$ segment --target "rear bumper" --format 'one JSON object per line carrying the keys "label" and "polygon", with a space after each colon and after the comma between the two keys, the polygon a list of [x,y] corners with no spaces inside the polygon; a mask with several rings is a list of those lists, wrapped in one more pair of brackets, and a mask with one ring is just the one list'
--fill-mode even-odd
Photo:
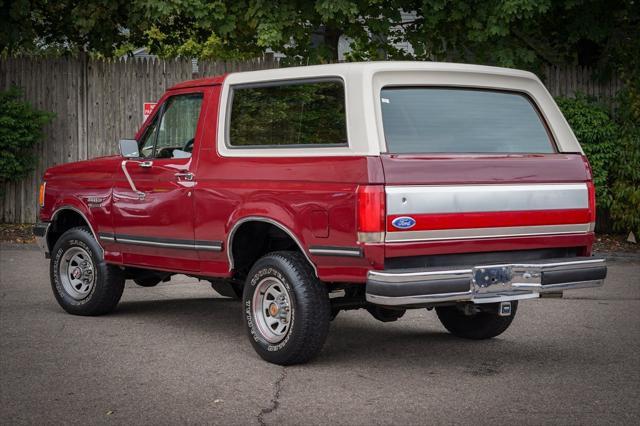
{"label": "rear bumper", "polygon": [[50,223],[46,222],[40,222],[33,226],[33,233],[36,239],[36,242],[47,258],[49,258],[49,253],[47,241],[47,234],[49,229]]}
{"label": "rear bumper", "polygon": [[370,271],[367,278],[366,289],[366,298],[368,302],[386,306],[412,306],[429,305],[446,302],[459,302],[490,303],[539,297],[540,293],[555,292],[580,288],[603,286],[607,271],[605,259],[593,257],[578,257],[566,259],[551,259],[522,263],[481,265],[470,267],[452,267],[402,270]]}

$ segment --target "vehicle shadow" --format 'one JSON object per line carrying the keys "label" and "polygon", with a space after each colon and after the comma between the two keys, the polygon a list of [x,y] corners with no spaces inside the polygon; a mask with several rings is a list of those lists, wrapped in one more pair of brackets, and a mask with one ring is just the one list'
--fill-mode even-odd
{"label": "vehicle shadow", "polygon": [[[536,340],[519,338],[516,333],[507,333],[494,339],[479,341],[460,339],[451,335],[433,321],[425,320],[424,328],[414,319],[401,319],[392,323],[381,323],[369,317],[365,310],[340,315],[332,324],[328,339],[320,356],[313,361],[313,365],[375,363],[379,368],[392,367],[397,368],[399,363],[408,367],[413,365],[421,369],[445,365],[449,368],[461,368],[463,372],[476,376],[490,376],[511,365],[520,366],[525,365],[542,367],[550,362],[563,363],[577,354],[567,353],[565,346],[547,342],[542,348]],[[139,322],[162,323],[187,328],[196,333],[211,337],[212,342],[221,339],[236,341],[240,344],[249,344],[242,318],[241,301],[221,298],[190,298],[124,302],[109,317],[120,320],[135,319]],[[238,350],[243,354],[248,354],[243,350]]]}

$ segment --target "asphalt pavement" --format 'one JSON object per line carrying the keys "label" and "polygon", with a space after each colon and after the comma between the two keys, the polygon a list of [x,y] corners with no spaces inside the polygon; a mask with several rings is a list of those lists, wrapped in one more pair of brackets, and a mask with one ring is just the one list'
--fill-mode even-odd
{"label": "asphalt pavement", "polygon": [[609,276],[603,288],[567,292],[564,299],[544,299],[521,302],[514,323],[503,335],[488,341],[464,341],[448,335],[431,310],[412,310],[395,323],[379,323],[364,310],[343,312],[332,322],[330,335],[320,356],[309,364],[284,368],[264,362],[254,353],[243,328],[240,302],[219,297],[207,283],[181,276],[153,288],[141,288],[129,281],[117,311],[104,317],[82,317],[67,315],[57,304],[50,289],[47,260],[34,248],[5,245],[0,248],[0,424],[240,424],[244,425],[373,424],[638,424],[640,417],[640,255],[612,256],[609,265]]}

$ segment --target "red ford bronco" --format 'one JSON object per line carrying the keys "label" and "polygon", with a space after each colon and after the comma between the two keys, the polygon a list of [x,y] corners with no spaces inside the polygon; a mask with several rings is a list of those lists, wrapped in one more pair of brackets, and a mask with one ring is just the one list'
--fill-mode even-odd
{"label": "red ford bronco", "polygon": [[444,63],[376,62],[316,66],[236,73],[181,83],[169,89],[133,140],[120,140],[120,155],[56,166],[46,172],[40,191],[40,223],[33,229],[50,261],[51,284],[57,301],[69,314],[100,315],[115,309],[127,278],[142,286],[153,286],[179,273],[209,281],[221,295],[241,298],[244,319],[253,347],[264,360],[279,364],[304,363],[319,352],[328,333],[330,320],[342,310],[364,308],[381,321],[396,321],[408,309],[433,308],[446,329],[457,336],[473,339],[491,338],[505,331],[514,318],[519,300],[536,298],[545,293],[602,285],[607,272],[604,259],[592,257],[595,215],[594,187],[589,165],[575,137],[549,93],[533,74],[510,69]]}

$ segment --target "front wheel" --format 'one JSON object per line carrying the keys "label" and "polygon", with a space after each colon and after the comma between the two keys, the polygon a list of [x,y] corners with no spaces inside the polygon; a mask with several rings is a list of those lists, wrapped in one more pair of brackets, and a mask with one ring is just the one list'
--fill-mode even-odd
{"label": "front wheel", "polygon": [[478,340],[491,338],[499,335],[505,331],[511,324],[516,314],[518,302],[512,300],[511,305],[510,315],[502,317],[499,313],[499,304],[488,304],[483,306],[483,310],[470,314],[457,306],[437,307],[436,311],[439,319],[445,328],[452,334],[459,337]]}
{"label": "front wheel", "polygon": [[305,363],[319,353],[328,334],[331,312],[327,289],[316,277],[311,267],[303,256],[296,252],[282,251],[268,254],[257,261],[250,271],[244,288],[243,299],[245,321],[253,347],[262,358],[269,362],[282,365]]}
{"label": "front wheel", "polygon": [[105,263],[101,248],[88,228],[78,227],[66,231],[58,240],[52,249],[50,268],[51,285],[56,299],[62,308],[70,314],[91,316],[106,314],[114,309],[122,296],[125,280],[122,272],[118,267]]}

